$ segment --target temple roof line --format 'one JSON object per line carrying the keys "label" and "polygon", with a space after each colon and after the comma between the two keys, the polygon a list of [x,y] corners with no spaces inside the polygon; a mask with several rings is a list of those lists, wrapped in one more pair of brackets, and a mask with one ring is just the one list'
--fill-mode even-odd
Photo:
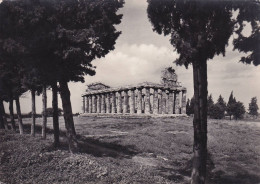
{"label": "temple roof line", "polygon": [[141,88],[146,88],[161,89],[173,91],[186,91],[186,87],[182,87],[181,85],[177,83],[176,86],[172,87],[168,87],[163,84],[159,84],[150,82],[145,82],[135,85],[128,85],[123,87],[109,88],[98,90],[94,90],[88,91],[84,94],[82,96],[90,95],[95,94],[107,93],[111,92],[124,91],[129,90],[133,90]]}

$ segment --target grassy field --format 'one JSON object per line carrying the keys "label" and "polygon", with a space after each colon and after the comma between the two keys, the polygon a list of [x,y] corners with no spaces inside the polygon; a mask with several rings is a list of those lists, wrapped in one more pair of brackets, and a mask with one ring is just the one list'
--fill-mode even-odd
{"label": "grassy field", "polygon": [[[79,135],[79,139],[81,150],[79,154],[70,154],[67,149],[65,137],[62,137],[62,147],[57,150],[52,147],[52,137],[51,130],[48,131],[47,141],[40,138],[40,127],[36,127],[38,135],[34,138],[29,136],[29,126],[26,126],[27,135],[20,136],[11,132],[0,131],[0,182],[9,183],[123,183],[189,183],[191,169],[191,165],[193,134],[192,119],[183,117],[173,118],[148,118],[130,119],[86,117],[75,117],[75,124],[76,130]],[[209,120],[208,123],[208,176],[207,183],[218,184],[260,184],[260,122],[235,121],[219,120]],[[65,130],[63,121],[61,118],[61,130]],[[51,119],[48,119],[48,127],[51,129]],[[37,119],[37,124],[41,125],[41,119]],[[30,119],[26,119],[25,123],[30,123]]]}

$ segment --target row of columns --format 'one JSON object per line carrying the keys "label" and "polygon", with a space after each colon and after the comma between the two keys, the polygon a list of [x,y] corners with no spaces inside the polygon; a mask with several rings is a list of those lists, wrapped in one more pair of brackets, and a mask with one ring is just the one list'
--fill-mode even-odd
{"label": "row of columns", "polygon": [[83,96],[83,113],[124,113],[136,114],[134,113],[141,114],[143,113],[148,114],[186,114],[186,90],[166,90],[164,89],[152,88],[152,94],[150,86],[145,88],[130,89],[119,91],[115,91],[103,93],[96,93],[90,94]]}

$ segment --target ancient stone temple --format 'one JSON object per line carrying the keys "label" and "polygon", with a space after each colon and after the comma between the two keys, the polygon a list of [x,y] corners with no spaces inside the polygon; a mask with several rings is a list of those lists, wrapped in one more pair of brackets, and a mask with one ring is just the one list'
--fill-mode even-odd
{"label": "ancient stone temple", "polygon": [[154,83],[148,82],[141,83],[133,86],[127,86],[115,88],[110,87],[101,83],[95,83],[89,84],[85,94],[82,95],[83,99],[83,113],[90,113],[113,114],[186,114],[186,88],[182,86],[177,80],[177,76],[174,69],[169,67],[162,71],[161,84]]}

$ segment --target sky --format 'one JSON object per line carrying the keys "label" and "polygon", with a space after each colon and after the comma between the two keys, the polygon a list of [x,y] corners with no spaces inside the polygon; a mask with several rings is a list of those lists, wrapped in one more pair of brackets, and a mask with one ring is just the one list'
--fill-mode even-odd
{"label": "sky", "polygon": [[[176,66],[173,62],[178,56],[169,42],[170,38],[153,32],[151,24],[148,19],[146,11],[147,7],[146,0],[126,0],[124,7],[118,12],[123,14],[123,18],[121,24],[117,26],[117,30],[123,31],[116,43],[115,49],[101,59],[94,60],[93,63],[96,67],[96,76],[85,76],[85,83],[70,83],[69,86],[71,93],[71,100],[73,113],[82,112],[82,95],[86,89],[88,84],[95,82],[101,82],[112,87],[117,87],[127,85],[132,85],[147,81],[159,83],[162,69],[171,66],[175,69],[178,76],[178,80],[183,86],[187,88],[187,98],[193,97],[193,86],[192,65],[187,69],[183,66]],[[243,102],[247,110],[248,105],[252,97],[256,96],[258,100],[258,106],[260,99],[260,66],[246,65],[239,62],[240,58],[246,54],[233,51],[232,40],[234,36],[231,36],[226,52],[226,56],[216,56],[211,60],[208,61],[208,93],[212,95],[215,103],[221,93],[227,103],[231,90],[237,100]],[[21,99],[21,103],[22,113],[27,113],[31,111],[31,105],[30,94],[28,91]],[[36,97],[36,110],[38,114],[42,111],[42,105],[41,96]],[[51,107],[51,91],[48,92],[48,107]],[[250,27],[243,33],[246,35],[250,33]],[[59,99],[59,105],[61,108],[61,102]]]}

